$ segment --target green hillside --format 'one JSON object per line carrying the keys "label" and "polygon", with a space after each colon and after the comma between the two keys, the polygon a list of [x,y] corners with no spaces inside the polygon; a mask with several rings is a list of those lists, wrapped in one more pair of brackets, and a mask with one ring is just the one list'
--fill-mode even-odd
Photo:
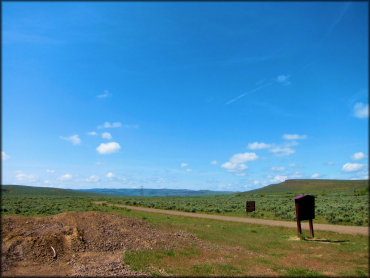
{"label": "green hillside", "polygon": [[94,193],[77,191],[73,190],[62,189],[43,187],[24,186],[20,185],[2,185],[1,190],[2,196],[29,196],[27,197],[37,196],[70,197],[99,197],[103,195]]}
{"label": "green hillside", "polygon": [[368,180],[336,180],[302,179],[294,179],[288,180],[278,184],[274,184],[258,189],[246,192],[249,193],[283,193],[287,192],[296,193],[316,193],[320,192],[324,193],[347,192],[353,192],[358,190],[362,191],[367,190],[368,192],[369,185]]}

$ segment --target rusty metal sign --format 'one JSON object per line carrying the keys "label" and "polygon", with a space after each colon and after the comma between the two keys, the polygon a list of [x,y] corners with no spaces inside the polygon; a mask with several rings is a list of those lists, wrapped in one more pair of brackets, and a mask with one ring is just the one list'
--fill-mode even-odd
{"label": "rusty metal sign", "polygon": [[316,218],[315,217],[315,197],[311,195],[300,195],[293,198],[295,201],[296,212],[297,228],[298,234],[301,234],[301,221],[304,220],[309,220],[309,224],[310,232],[311,236],[314,237],[313,224],[312,219]]}

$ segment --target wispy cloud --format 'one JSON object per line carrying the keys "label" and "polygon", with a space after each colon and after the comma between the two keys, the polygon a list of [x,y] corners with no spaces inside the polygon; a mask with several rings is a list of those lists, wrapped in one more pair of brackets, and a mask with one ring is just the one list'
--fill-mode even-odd
{"label": "wispy cloud", "polygon": [[303,177],[303,173],[299,171],[298,171],[294,172],[295,173],[289,175],[289,178],[292,179],[302,178]]}
{"label": "wispy cloud", "polygon": [[361,102],[354,104],[353,112],[355,117],[360,118],[368,118],[369,116],[369,105]]}
{"label": "wispy cloud", "polygon": [[108,139],[108,140],[112,139],[112,135],[108,132],[103,132],[105,133],[102,133],[101,137],[104,139]]}
{"label": "wispy cloud", "polygon": [[37,179],[38,178],[34,175],[30,174],[26,174],[21,171],[15,171],[17,172],[16,177],[17,180],[21,182],[35,182]]}
{"label": "wispy cloud", "polygon": [[340,11],[338,15],[335,19],[330,25],[327,31],[327,33],[326,35],[330,34],[341,21],[351,5],[351,2],[345,2],[344,6],[343,7]]}
{"label": "wispy cloud", "polygon": [[77,134],[73,135],[69,137],[66,137],[60,136],[60,139],[65,140],[70,142],[74,145],[77,145],[81,143],[81,140]]}
{"label": "wispy cloud", "polygon": [[45,171],[48,173],[54,173],[55,171],[56,170],[48,169]]}
{"label": "wispy cloud", "polygon": [[272,182],[281,182],[285,181],[288,177],[286,176],[280,175],[278,175],[274,177],[271,181]]}
{"label": "wispy cloud", "polygon": [[276,147],[269,150],[269,151],[273,153],[277,156],[287,156],[291,155],[295,153],[295,150],[290,148],[291,147],[285,147],[285,148],[280,147]]}
{"label": "wispy cloud", "polygon": [[112,172],[108,172],[106,175],[107,178],[111,179],[115,177],[115,176]]}
{"label": "wispy cloud", "polygon": [[271,170],[274,171],[284,171],[285,169],[285,167],[271,167]]}
{"label": "wispy cloud", "polygon": [[315,173],[310,177],[313,178],[319,178],[321,175],[317,173]]}
{"label": "wispy cloud", "polygon": [[247,95],[258,91],[271,86],[272,84],[273,86],[273,82],[268,82],[268,83],[258,86],[255,88],[236,97],[232,99],[231,99],[224,104],[228,105],[246,96]]}
{"label": "wispy cloud", "polygon": [[86,133],[91,136],[96,136],[97,134],[97,132],[94,131]]}
{"label": "wispy cloud", "polygon": [[282,74],[278,76],[277,75],[276,81],[280,84],[287,86],[291,85],[290,77],[292,77],[288,74]]}
{"label": "wispy cloud", "polygon": [[187,167],[189,165],[186,163],[181,163],[180,166],[183,167]]}
{"label": "wispy cloud", "polygon": [[111,95],[108,90],[104,90],[104,93],[96,96],[98,98],[106,98],[111,96]]}
{"label": "wispy cloud", "polygon": [[124,124],[123,126],[122,124],[122,127],[127,128],[131,128],[138,129],[139,127],[139,125],[135,124],[130,124],[132,125],[128,124]]}
{"label": "wispy cloud", "polygon": [[263,149],[269,148],[273,145],[270,144],[268,144],[261,142],[262,143],[256,142],[252,142],[254,143],[249,143],[248,146],[248,148],[252,150]]}
{"label": "wispy cloud", "polygon": [[90,177],[86,179],[86,182],[97,182],[101,179],[97,176],[95,175],[94,175],[90,176]]}
{"label": "wispy cloud", "polygon": [[6,153],[2,151],[2,160],[6,160],[10,158],[10,156],[6,154]]}
{"label": "wispy cloud", "polygon": [[67,174],[61,176],[57,179],[64,181],[71,180],[72,179],[72,175],[67,173]]}
{"label": "wispy cloud", "polygon": [[307,137],[307,135],[290,134],[289,134],[284,134],[283,137],[283,139],[290,140],[299,140],[306,139]]}
{"label": "wispy cloud", "polygon": [[110,122],[106,122],[102,125],[100,125],[99,124],[98,129],[107,128],[117,128],[122,126],[123,125],[119,122],[115,122],[111,123]]}
{"label": "wispy cloud", "polygon": [[217,165],[219,163],[215,160],[214,160],[210,162],[210,164],[215,165]]}
{"label": "wispy cloud", "polygon": [[352,160],[355,160],[356,161],[364,159],[366,156],[363,152],[357,152],[352,155]]}

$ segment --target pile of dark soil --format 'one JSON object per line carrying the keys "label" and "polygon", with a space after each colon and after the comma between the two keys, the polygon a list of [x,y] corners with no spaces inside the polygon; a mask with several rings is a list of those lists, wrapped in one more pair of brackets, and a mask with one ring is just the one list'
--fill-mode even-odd
{"label": "pile of dark soil", "polygon": [[64,275],[101,276],[124,275],[145,275],[145,273],[133,272],[122,260],[123,255],[126,250],[136,250],[162,248],[172,249],[197,240],[193,235],[185,233],[172,233],[159,230],[146,222],[117,215],[97,212],[68,212],[53,216],[38,218],[11,216],[3,216],[2,221],[2,274],[7,276],[18,275],[48,275]]}

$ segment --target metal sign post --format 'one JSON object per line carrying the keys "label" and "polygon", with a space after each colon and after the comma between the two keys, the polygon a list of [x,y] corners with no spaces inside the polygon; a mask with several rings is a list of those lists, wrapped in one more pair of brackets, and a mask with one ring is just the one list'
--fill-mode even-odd
{"label": "metal sign post", "polygon": [[309,224],[310,232],[311,237],[314,237],[313,224],[312,219],[316,218],[315,217],[315,204],[314,199],[315,197],[311,195],[300,195],[293,198],[295,200],[296,214],[297,225],[297,229],[299,236],[301,233],[301,221],[304,220],[309,220]]}

